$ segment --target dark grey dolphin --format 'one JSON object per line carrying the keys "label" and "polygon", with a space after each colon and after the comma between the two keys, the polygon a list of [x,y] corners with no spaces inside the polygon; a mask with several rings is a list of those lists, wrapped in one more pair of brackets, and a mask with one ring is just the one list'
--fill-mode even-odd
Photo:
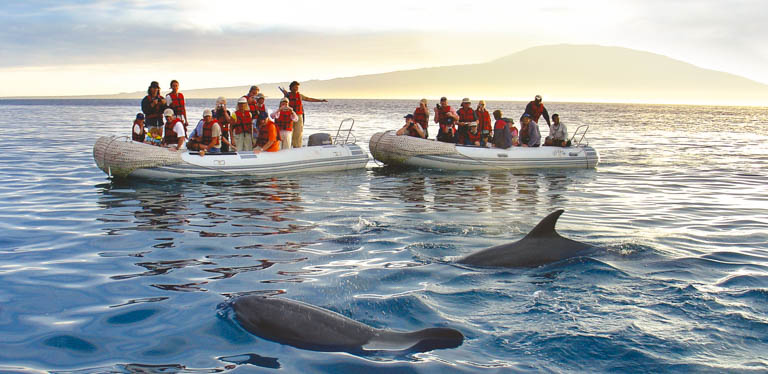
{"label": "dark grey dolphin", "polygon": [[534,267],[561,260],[579,255],[584,250],[592,247],[592,246],[562,237],[555,230],[556,221],[565,210],[557,210],[546,217],[522,239],[516,242],[492,247],[480,251],[460,259],[458,263],[477,266],[502,267]]}
{"label": "dark grey dolphin", "polygon": [[412,332],[399,332],[371,327],[329,310],[297,301],[281,298],[267,298],[259,296],[244,296],[236,299],[233,304],[237,320],[249,332],[266,339],[300,348],[321,351],[339,351],[363,353],[367,351],[416,351],[421,352],[442,348],[453,348],[462,344],[463,336],[459,331],[448,328],[429,328]]}

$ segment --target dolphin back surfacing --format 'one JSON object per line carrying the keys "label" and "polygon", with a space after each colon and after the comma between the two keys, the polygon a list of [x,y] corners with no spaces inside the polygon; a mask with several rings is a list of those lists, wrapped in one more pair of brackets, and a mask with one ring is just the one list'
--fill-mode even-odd
{"label": "dolphin back surfacing", "polygon": [[517,242],[491,247],[462,258],[457,262],[468,265],[496,267],[534,267],[576,256],[582,251],[593,246],[562,237],[554,230],[558,219],[565,210],[557,210],[546,217],[522,239]]}
{"label": "dolphin back surfacing", "polygon": [[463,336],[459,331],[448,328],[430,328],[412,332],[400,332],[374,328],[329,310],[297,301],[280,298],[267,298],[259,296],[244,296],[234,300],[233,307],[237,319],[241,326],[250,332],[265,339],[305,349],[320,351],[335,351],[358,352],[388,350],[426,351],[441,348],[453,348],[462,344]]}

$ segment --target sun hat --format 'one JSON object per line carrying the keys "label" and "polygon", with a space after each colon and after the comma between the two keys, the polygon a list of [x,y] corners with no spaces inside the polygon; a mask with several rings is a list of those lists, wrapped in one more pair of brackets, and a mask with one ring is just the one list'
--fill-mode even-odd
{"label": "sun hat", "polygon": [[212,113],[210,109],[205,109],[203,112],[203,117],[213,116],[212,115]]}
{"label": "sun hat", "polygon": [[168,108],[164,110],[163,115],[166,117],[173,117],[175,114],[173,109],[169,108]]}
{"label": "sun hat", "polygon": [[539,100],[540,102],[542,100],[542,96],[537,94],[535,97],[535,100]]}
{"label": "sun hat", "polygon": [[461,103],[463,104],[466,103],[470,103],[471,105],[471,102],[469,98],[463,98]]}

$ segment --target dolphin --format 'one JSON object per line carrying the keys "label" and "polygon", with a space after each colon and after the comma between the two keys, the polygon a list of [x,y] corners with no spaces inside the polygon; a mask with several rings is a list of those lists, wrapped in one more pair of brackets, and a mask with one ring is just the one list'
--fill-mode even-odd
{"label": "dolphin", "polygon": [[555,226],[559,217],[565,211],[561,209],[550,214],[539,222],[526,236],[517,242],[500,245],[485,249],[462,258],[457,262],[465,265],[496,267],[534,267],[576,256],[592,246],[562,237],[555,230]]}
{"label": "dolphin", "polygon": [[459,347],[462,343],[464,336],[457,330],[449,328],[429,328],[411,332],[402,332],[374,328],[329,310],[294,300],[251,295],[238,297],[233,303],[236,318],[242,327],[253,334],[272,341],[314,351],[362,353],[381,351],[403,351],[424,352],[434,349]]}

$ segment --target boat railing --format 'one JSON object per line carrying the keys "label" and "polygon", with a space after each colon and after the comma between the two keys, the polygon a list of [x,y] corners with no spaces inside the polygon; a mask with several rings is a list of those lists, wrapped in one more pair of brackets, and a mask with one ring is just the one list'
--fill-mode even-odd
{"label": "boat railing", "polygon": [[[580,146],[585,139],[585,136],[589,128],[589,125],[579,125],[575,130],[570,140],[572,145],[576,146]],[[588,146],[588,141],[583,144],[583,145]],[[575,139],[578,137],[578,140]]]}
{"label": "boat railing", "polygon": [[[354,118],[346,118],[341,121],[335,137],[333,139],[333,145],[343,145],[352,143],[352,144],[356,143],[356,138],[352,132],[355,122]],[[349,127],[342,130],[345,122],[350,122]],[[350,136],[353,139],[350,143]],[[345,139],[342,141],[342,137]]]}

